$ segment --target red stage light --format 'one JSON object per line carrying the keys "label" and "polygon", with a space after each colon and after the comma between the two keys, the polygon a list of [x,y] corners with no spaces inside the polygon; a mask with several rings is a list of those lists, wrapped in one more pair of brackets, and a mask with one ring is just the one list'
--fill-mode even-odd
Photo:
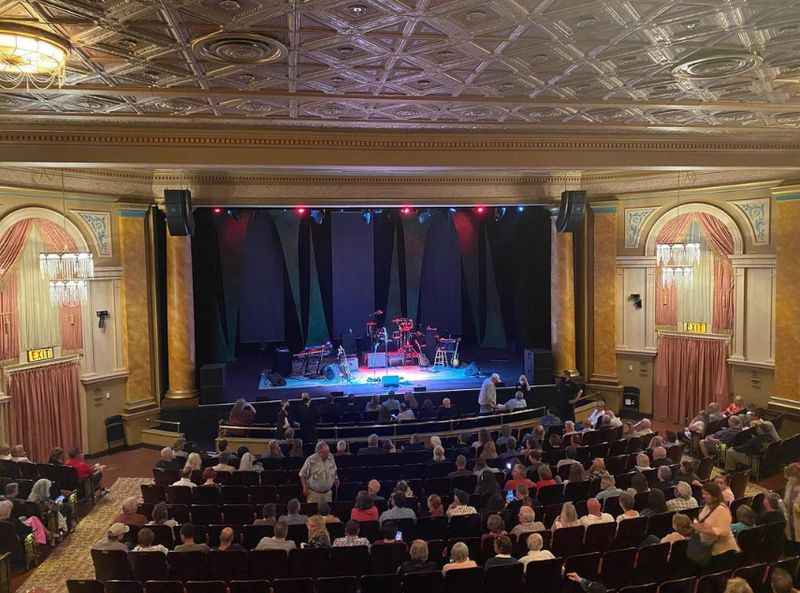
{"label": "red stage light", "polygon": [[411,208],[407,207],[403,207],[401,210],[401,213],[405,215],[407,215],[411,213]]}
{"label": "red stage light", "polygon": [[478,214],[482,214],[485,212],[485,208],[483,206],[479,206],[475,209]]}
{"label": "red stage light", "polygon": [[304,215],[306,211],[306,209],[302,207],[299,207],[295,210],[298,215]]}
{"label": "red stage light", "polygon": [[222,214],[223,210],[222,208],[216,207],[212,209],[212,211],[215,215],[219,215]]}

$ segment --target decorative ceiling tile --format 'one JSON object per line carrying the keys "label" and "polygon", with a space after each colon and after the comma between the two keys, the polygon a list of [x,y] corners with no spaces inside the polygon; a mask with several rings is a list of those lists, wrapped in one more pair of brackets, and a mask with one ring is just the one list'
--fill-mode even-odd
{"label": "decorative ceiling tile", "polygon": [[639,208],[627,208],[624,210],[625,240],[625,247],[631,249],[639,248],[641,232],[647,220],[659,208],[655,207],[641,207]]}
{"label": "decorative ceiling tile", "polygon": [[113,257],[112,239],[111,222],[110,212],[101,212],[76,210],[75,212],[88,228],[94,241],[98,257]]}

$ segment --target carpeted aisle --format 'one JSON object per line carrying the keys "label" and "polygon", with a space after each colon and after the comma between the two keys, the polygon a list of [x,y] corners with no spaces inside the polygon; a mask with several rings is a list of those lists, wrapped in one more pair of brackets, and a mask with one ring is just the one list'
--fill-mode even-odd
{"label": "carpeted aisle", "polygon": [[55,548],[46,560],[32,571],[30,575],[17,589],[18,593],[33,591],[46,591],[50,593],[67,593],[66,579],[94,579],[94,571],[90,553],[91,546],[102,537],[113,519],[120,511],[121,502],[128,497],[141,495],[140,484],[153,482],[149,478],[118,478],[110,489],[110,493],[94,507],[90,513],[80,521],[75,530],[65,541]]}

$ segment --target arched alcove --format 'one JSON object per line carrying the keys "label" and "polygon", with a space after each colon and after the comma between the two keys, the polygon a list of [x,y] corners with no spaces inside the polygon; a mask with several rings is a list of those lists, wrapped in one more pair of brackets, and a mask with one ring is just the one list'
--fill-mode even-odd
{"label": "arched alcove", "polygon": [[744,248],[743,235],[735,220],[726,212],[720,208],[707,203],[699,202],[692,202],[673,207],[661,215],[653,224],[647,236],[645,251],[645,256],[655,256],[657,239],[663,228],[674,219],[685,214],[702,213],[708,214],[720,220],[729,231],[734,242],[734,255],[742,255]]}
{"label": "arched alcove", "polygon": [[0,238],[15,224],[23,220],[30,219],[44,219],[63,228],[72,239],[79,250],[84,251],[93,251],[91,248],[91,243],[87,241],[80,229],[68,218],[58,211],[42,207],[24,207],[10,213],[0,220]]}

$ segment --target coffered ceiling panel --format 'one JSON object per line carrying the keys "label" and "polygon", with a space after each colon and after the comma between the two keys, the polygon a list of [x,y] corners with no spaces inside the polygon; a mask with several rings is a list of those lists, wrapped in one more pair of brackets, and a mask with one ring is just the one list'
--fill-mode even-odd
{"label": "coffered ceiling panel", "polygon": [[270,126],[417,127],[528,130],[565,124],[590,129],[696,130],[749,129],[761,133],[800,126],[800,0],[77,0],[0,0],[0,19],[38,26],[68,38],[73,47],[64,87],[40,90],[22,88],[0,94],[0,115],[31,118],[137,121],[207,119]]}

